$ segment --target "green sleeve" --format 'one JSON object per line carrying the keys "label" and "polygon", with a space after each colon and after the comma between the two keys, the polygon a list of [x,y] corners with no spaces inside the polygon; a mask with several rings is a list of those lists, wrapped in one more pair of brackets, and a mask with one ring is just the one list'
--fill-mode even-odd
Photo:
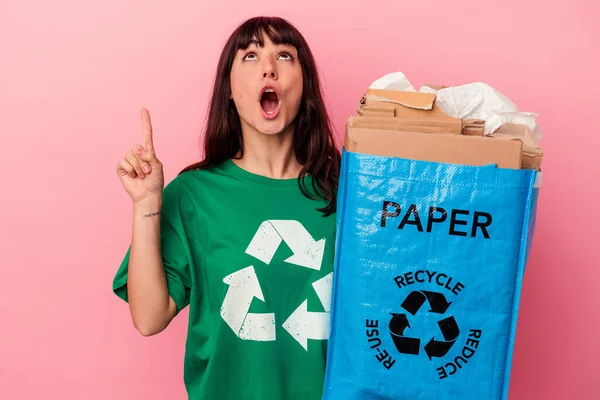
{"label": "green sleeve", "polygon": [[[191,289],[190,264],[190,252],[188,247],[184,229],[181,208],[179,186],[177,177],[164,188],[161,215],[161,249],[163,262],[168,288],[168,292],[176,304],[178,313],[189,304]],[[131,246],[129,246],[113,280],[113,292],[124,301],[128,301],[127,286],[127,275]]]}

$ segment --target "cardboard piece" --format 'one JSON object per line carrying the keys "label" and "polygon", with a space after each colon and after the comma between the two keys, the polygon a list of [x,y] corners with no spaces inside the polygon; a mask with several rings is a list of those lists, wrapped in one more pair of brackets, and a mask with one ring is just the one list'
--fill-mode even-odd
{"label": "cardboard piece", "polygon": [[462,135],[479,136],[485,136],[485,121],[477,119],[463,119],[462,122]]}
{"label": "cardboard piece", "polygon": [[505,123],[498,128],[490,137],[498,139],[518,139],[523,142],[522,161],[522,169],[533,169],[541,172],[541,166],[543,155],[543,150],[537,145],[534,133],[530,130],[528,126],[523,124]]}
{"label": "cardboard piece", "polygon": [[434,107],[435,99],[436,95],[432,93],[390,90],[385,90],[369,88],[367,90],[366,97],[367,101],[376,101],[401,105],[407,108],[425,110],[432,110]]}
{"label": "cardboard piece", "polygon": [[366,93],[361,100],[358,109],[358,114],[362,116],[379,116],[376,114],[364,110],[386,110],[388,116],[391,109],[393,109],[395,118],[415,120],[420,120],[422,125],[426,125],[429,120],[440,120],[444,119],[448,121],[448,126],[453,126],[455,130],[447,133],[461,134],[462,130],[462,119],[450,117],[435,104],[435,94],[431,93],[393,90],[385,90],[368,88]]}
{"label": "cardboard piece", "polygon": [[452,119],[431,119],[423,120],[419,119],[397,118],[384,118],[369,115],[369,116],[350,117],[348,121],[349,126],[357,128],[366,128],[403,131],[430,133],[460,134],[462,126],[459,121]]}
{"label": "cardboard piece", "polygon": [[378,104],[360,105],[357,111],[359,116],[384,117],[388,117],[392,118],[395,117],[395,106],[391,104],[381,103],[376,103]]}
{"label": "cardboard piece", "polygon": [[351,152],[409,159],[476,166],[495,164],[500,168],[521,169],[523,143],[521,140],[512,138],[507,139],[497,138],[493,140],[487,137],[415,132],[368,128],[358,128],[351,125],[351,120],[347,120],[344,149]]}

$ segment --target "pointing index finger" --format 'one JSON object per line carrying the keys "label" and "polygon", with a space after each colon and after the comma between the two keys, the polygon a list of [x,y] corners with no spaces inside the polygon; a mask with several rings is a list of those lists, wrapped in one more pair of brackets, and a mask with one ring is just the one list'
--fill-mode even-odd
{"label": "pointing index finger", "polygon": [[149,150],[153,149],[153,143],[152,130],[151,121],[150,117],[149,112],[146,108],[141,109],[142,126],[143,140],[142,142],[145,149]]}

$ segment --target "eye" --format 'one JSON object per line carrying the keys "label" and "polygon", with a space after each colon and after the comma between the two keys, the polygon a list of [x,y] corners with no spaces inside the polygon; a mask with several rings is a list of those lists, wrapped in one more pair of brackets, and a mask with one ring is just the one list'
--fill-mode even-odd
{"label": "eye", "polygon": [[256,54],[253,52],[248,52],[250,53],[246,53],[246,54],[243,58],[244,61],[252,60],[256,59]]}
{"label": "eye", "polygon": [[293,56],[290,54],[286,52],[282,52],[280,55],[280,58],[284,60],[293,60]]}

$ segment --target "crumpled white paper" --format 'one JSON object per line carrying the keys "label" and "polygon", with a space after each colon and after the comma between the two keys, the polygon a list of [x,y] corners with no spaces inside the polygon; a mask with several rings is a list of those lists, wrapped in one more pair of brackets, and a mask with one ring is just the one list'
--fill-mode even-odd
{"label": "crumpled white paper", "polygon": [[[463,85],[445,88],[438,90],[425,86],[421,87],[418,91],[436,94],[436,104],[446,113],[452,117],[465,119],[470,118],[485,120],[485,128],[484,133],[488,135],[496,131],[502,124],[507,123],[526,124],[533,132],[538,144],[542,136],[539,126],[536,122],[537,114],[530,112],[523,112],[518,109],[517,105],[504,95],[489,85],[481,82],[476,82]],[[369,88],[390,90],[416,91],[410,82],[402,72],[395,72],[384,76],[371,84]]]}
{"label": "crumpled white paper", "polygon": [[439,107],[450,116],[458,118],[473,118],[480,119],[485,121],[485,135],[495,132],[502,124],[507,123],[526,124],[534,133],[538,127],[536,123],[537,114],[530,112],[525,112],[519,111],[517,105],[504,95],[489,85],[481,82],[476,82],[458,86],[445,88],[437,91],[428,87],[422,87],[419,91],[434,93],[436,94],[436,101]]}
{"label": "crumpled white paper", "polygon": [[371,84],[369,88],[384,90],[417,91],[402,72],[395,72],[386,75],[380,78]]}

